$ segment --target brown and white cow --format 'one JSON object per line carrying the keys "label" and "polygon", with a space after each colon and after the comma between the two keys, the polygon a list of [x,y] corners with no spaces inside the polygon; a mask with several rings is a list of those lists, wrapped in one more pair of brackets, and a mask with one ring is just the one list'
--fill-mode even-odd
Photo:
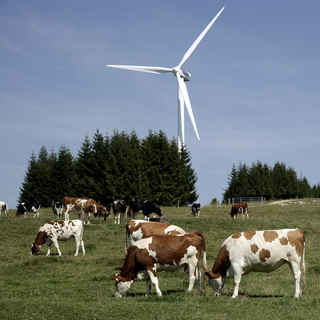
{"label": "brown and white cow", "polygon": [[[183,229],[177,226],[162,222],[158,222],[141,220],[129,220],[126,225],[126,237],[129,237],[130,242],[131,246],[135,241],[137,241],[141,239],[150,237],[154,235],[165,235],[184,234],[186,233]],[[126,245],[126,253],[127,251],[127,243]]]}
{"label": "brown and white cow", "polygon": [[54,221],[46,223],[40,227],[35,241],[32,246],[31,251],[32,255],[37,255],[42,245],[45,244],[48,246],[48,251],[46,255],[49,256],[51,251],[52,242],[56,248],[58,252],[59,256],[61,256],[61,252],[58,244],[58,240],[66,241],[74,237],[76,244],[76,250],[75,255],[77,257],[80,245],[81,245],[83,255],[85,255],[85,251],[83,239],[83,224],[81,220],[71,220],[67,221]]}
{"label": "brown and white cow", "polygon": [[92,203],[96,205],[97,209],[97,212],[102,215],[106,214],[106,208],[102,205],[101,205],[96,201],[94,199],[81,197],[64,197],[63,199],[63,203],[65,210],[65,220],[69,220],[69,213],[73,208],[76,201],[77,200],[91,200]]}
{"label": "brown and white cow", "polygon": [[158,283],[157,272],[164,271],[174,271],[188,267],[189,269],[189,284],[188,291],[192,291],[197,274],[198,276],[198,289],[201,290],[201,274],[198,265],[203,251],[203,265],[205,270],[207,269],[206,252],[206,242],[202,232],[195,232],[186,234],[176,235],[154,236],[139,240],[130,246],[121,272],[111,279],[115,280],[116,290],[115,297],[124,297],[134,281],[147,281],[147,289],[146,296],[151,292],[151,283],[155,286],[158,297],[162,295]]}
{"label": "brown and white cow", "polygon": [[[294,298],[298,298],[302,296],[301,275],[304,281],[305,267],[305,263],[304,259],[305,253],[305,238],[303,232],[299,229],[283,229],[279,230],[252,231],[239,233],[232,235],[223,242],[215,262],[211,271],[204,273],[209,277],[209,281],[212,286],[214,295],[220,295],[224,285],[226,278],[233,278],[234,282],[234,289],[232,298],[238,297],[238,291],[242,274],[243,276],[251,272],[269,272],[273,271],[286,263],[288,263],[295,279],[295,291]],[[302,261],[302,275],[300,269],[301,259]]]}
{"label": "brown and white cow", "polygon": [[74,205],[72,209],[78,214],[78,218],[80,219],[81,214],[84,222],[85,223],[90,224],[90,215],[93,214],[97,214],[97,206],[94,201],[93,202],[91,198],[90,200],[77,199],[74,204]]}
{"label": "brown and white cow", "polygon": [[248,210],[248,206],[247,203],[243,202],[239,203],[236,203],[232,205],[230,214],[232,218],[236,218],[238,213],[242,213],[242,218],[244,218],[244,213],[245,213],[247,218],[249,218]]}

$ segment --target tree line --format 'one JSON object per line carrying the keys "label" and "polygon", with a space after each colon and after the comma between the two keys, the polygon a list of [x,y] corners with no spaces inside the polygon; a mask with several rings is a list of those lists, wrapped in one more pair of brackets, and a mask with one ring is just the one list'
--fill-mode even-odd
{"label": "tree line", "polygon": [[33,150],[31,155],[21,188],[18,201],[23,202],[37,201],[44,207],[50,207],[53,201],[61,201],[64,196],[89,197],[99,201],[103,204],[107,202],[109,198],[148,200],[159,206],[187,205],[194,202],[198,197],[195,186],[197,179],[194,169],[192,167],[190,153],[185,147],[179,152],[175,138],[169,140],[162,131],[156,132],[149,131],[148,135],[140,140],[134,131],[130,133],[115,131],[112,136],[101,134],[98,129],[91,139],[86,135],[76,156],[73,156],[69,148],[62,145],[57,153],[52,148],[49,153],[45,146],[40,147],[38,157]]}
{"label": "tree line", "polygon": [[231,171],[228,175],[228,187],[224,190],[223,199],[225,202],[234,197],[253,196],[262,196],[266,198],[266,200],[273,199],[286,199],[295,198],[316,197],[320,197],[320,185],[318,184],[311,187],[306,177],[298,176],[294,169],[284,163],[276,162],[273,167],[263,164],[259,161],[258,161],[250,166],[241,163],[241,161],[237,167],[234,163]]}

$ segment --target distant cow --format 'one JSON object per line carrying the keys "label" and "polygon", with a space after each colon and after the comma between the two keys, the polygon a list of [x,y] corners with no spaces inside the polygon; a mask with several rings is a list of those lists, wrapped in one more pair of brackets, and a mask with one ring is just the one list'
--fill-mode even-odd
{"label": "distant cow", "polygon": [[211,271],[204,273],[209,277],[209,281],[212,286],[214,295],[220,295],[224,285],[226,278],[233,278],[234,282],[234,288],[232,298],[238,297],[238,291],[242,274],[243,276],[251,272],[269,272],[273,271],[286,263],[288,263],[295,279],[295,291],[294,298],[299,298],[302,294],[301,277],[300,264],[302,258],[302,277],[304,280],[305,268],[305,263],[304,259],[305,253],[305,238],[303,232],[299,229],[284,229],[278,230],[253,231],[238,233],[231,236],[224,241]]}
{"label": "distant cow", "polygon": [[[126,225],[126,239],[128,236],[131,246],[135,242],[144,238],[147,238],[154,235],[166,235],[183,234],[187,233],[183,229],[177,226],[173,225],[167,223],[150,221],[140,220],[129,220]],[[126,245],[126,253],[127,251],[127,243]]]}
{"label": "distant cow", "polygon": [[64,197],[63,200],[63,205],[65,209],[65,220],[69,220],[69,213],[73,208],[76,201],[76,200],[80,199],[81,200],[91,200],[92,203],[96,204],[97,208],[97,212],[103,215],[106,213],[106,208],[102,205],[101,205],[96,201],[94,199],[81,197]]}
{"label": "distant cow", "polygon": [[193,203],[193,204],[191,208],[192,208],[192,214],[194,217],[198,217],[200,216],[200,212],[201,204],[197,202]]}
{"label": "distant cow", "polygon": [[120,224],[121,222],[121,216],[124,217],[126,216],[127,212],[127,203],[125,200],[117,199],[116,198],[113,203],[114,222],[116,225],[116,223]]}
{"label": "distant cow", "polygon": [[139,200],[131,200],[129,203],[130,210],[130,214],[133,219],[135,214],[136,213],[140,211],[141,211],[145,217],[145,220],[149,221],[151,212],[152,213],[156,213],[160,218],[162,216],[161,209],[152,204],[150,201],[146,200],[143,201]]}
{"label": "distant cow", "polygon": [[73,209],[78,215],[79,220],[80,218],[81,214],[84,222],[85,223],[90,224],[90,215],[92,214],[96,214],[97,212],[97,206],[95,202],[96,201],[89,200],[77,199],[74,204]]}
{"label": "distant cow", "polygon": [[205,269],[207,268],[206,255],[206,244],[204,236],[201,232],[195,232],[193,233],[178,235],[154,236],[139,240],[130,246],[121,272],[111,279],[115,280],[116,290],[115,296],[119,298],[125,296],[131,285],[135,281],[147,281],[147,289],[146,296],[151,292],[151,283],[155,286],[158,297],[162,295],[158,283],[157,272],[164,271],[174,271],[188,267],[189,269],[189,284],[188,291],[192,291],[197,274],[198,276],[198,289],[201,290],[201,275],[198,264],[203,251],[203,264]]}
{"label": "distant cow", "polygon": [[54,221],[46,223],[39,228],[38,234],[35,241],[32,246],[31,251],[32,255],[37,255],[42,245],[45,244],[48,246],[48,251],[46,255],[49,256],[51,251],[52,242],[56,248],[58,252],[59,256],[61,256],[61,252],[58,244],[58,240],[66,241],[74,237],[76,244],[76,250],[75,255],[77,257],[80,245],[81,245],[83,255],[85,255],[85,251],[83,239],[83,224],[81,220],[71,220],[67,221]]}
{"label": "distant cow", "polygon": [[3,210],[4,212],[4,214],[7,218],[8,211],[8,207],[6,203],[2,201],[0,201],[0,218]]}
{"label": "distant cow", "polygon": [[63,206],[62,202],[56,202],[52,201],[52,205],[53,215],[59,218],[63,217],[62,216],[63,210]]}
{"label": "distant cow", "polygon": [[244,214],[246,214],[246,217],[249,218],[248,210],[248,206],[247,203],[243,202],[239,203],[236,203],[232,205],[230,214],[232,218],[236,218],[238,213],[242,213],[242,218],[244,218]]}
{"label": "distant cow", "polygon": [[18,205],[16,214],[17,216],[24,215],[26,219],[27,215],[27,212],[33,211],[34,215],[34,218],[39,218],[39,212],[41,205],[37,202],[33,202],[25,203],[27,202],[23,202]]}

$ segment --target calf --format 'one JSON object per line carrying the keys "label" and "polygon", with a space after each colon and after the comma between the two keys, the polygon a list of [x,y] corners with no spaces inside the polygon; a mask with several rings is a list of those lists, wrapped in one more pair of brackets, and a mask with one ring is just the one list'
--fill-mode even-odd
{"label": "calf", "polygon": [[201,204],[196,202],[197,203],[193,203],[192,208],[192,214],[194,217],[198,217],[200,216],[200,212]]}
{"label": "calf", "polygon": [[243,202],[239,203],[236,203],[232,205],[230,214],[233,219],[235,219],[236,218],[238,213],[242,213],[242,218],[244,218],[244,213],[246,213],[246,217],[249,218],[248,211],[248,207],[247,203]]}
{"label": "calf", "polygon": [[62,216],[63,206],[62,202],[56,202],[52,201],[52,208],[54,217],[57,216],[59,218],[63,217]]}
{"label": "calf", "polygon": [[7,218],[8,211],[8,207],[6,203],[2,201],[0,201],[0,218],[3,210],[4,212],[4,214]]}
{"label": "calf", "polygon": [[157,272],[162,271],[174,271],[188,267],[189,269],[189,284],[188,291],[192,291],[196,277],[198,273],[198,289],[201,290],[201,281],[200,272],[198,266],[199,260],[203,251],[203,265],[205,269],[207,268],[206,255],[206,244],[204,236],[201,232],[195,232],[193,233],[176,235],[154,236],[139,240],[130,246],[121,272],[111,279],[115,280],[116,290],[115,296],[120,297],[125,296],[131,285],[135,281],[139,281],[143,280],[148,282],[146,296],[151,292],[151,283],[155,286],[158,297],[162,295],[158,283]]}
{"label": "calf", "polygon": [[[126,240],[128,236],[129,238],[131,246],[134,242],[143,238],[147,238],[156,235],[164,235],[183,234],[187,233],[183,229],[177,226],[166,223],[160,222],[150,222],[143,220],[129,220],[126,225]],[[126,253],[127,251],[127,242],[126,244]]]}
{"label": "calf", "polygon": [[42,244],[47,244],[48,250],[46,256],[50,256],[52,242],[56,248],[58,252],[59,256],[61,256],[61,252],[58,244],[58,240],[66,241],[73,237],[75,238],[76,246],[76,250],[75,255],[77,257],[80,245],[81,245],[83,255],[85,255],[84,241],[82,240],[83,236],[83,224],[81,220],[71,220],[67,221],[54,221],[46,223],[39,228],[38,234],[35,241],[32,246],[31,251],[32,255],[37,255],[40,249]]}
{"label": "calf", "polygon": [[204,274],[209,277],[209,281],[212,286],[214,295],[219,295],[223,288],[226,278],[234,278],[234,289],[232,298],[238,297],[238,291],[242,274],[243,276],[251,272],[269,272],[273,271],[286,263],[288,263],[295,279],[295,291],[294,298],[299,298],[302,294],[301,277],[300,264],[302,258],[302,277],[304,281],[305,267],[305,263],[304,259],[305,253],[305,238],[303,232],[299,229],[283,229],[279,230],[252,231],[234,234],[225,240],[222,245],[212,269]]}
{"label": "calf", "polygon": [[27,202],[23,202],[18,205],[16,214],[17,216],[24,215],[26,219],[27,215],[27,212],[32,211],[33,211],[34,215],[34,218],[39,218],[39,211],[41,206],[39,203],[35,202],[25,203]]}

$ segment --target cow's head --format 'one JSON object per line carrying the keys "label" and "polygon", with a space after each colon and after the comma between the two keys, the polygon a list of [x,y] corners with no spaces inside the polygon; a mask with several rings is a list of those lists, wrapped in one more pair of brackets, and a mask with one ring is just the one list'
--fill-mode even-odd
{"label": "cow's head", "polygon": [[37,255],[41,247],[42,246],[35,243],[33,243],[31,249],[31,255]]}
{"label": "cow's head", "polygon": [[162,215],[162,213],[160,208],[158,206],[156,212],[156,213],[160,218]]}
{"label": "cow's head", "polygon": [[218,296],[221,295],[221,294],[225,281],[226,278],[221,276],[221,274],[216,274],[211,271],[206,271],[205,274],[209,279],[209,283],[210,283],[213,289],[213,294],[214,296]]}
{"label": "cow's head", "polygon": [[[111,279],[115,281],[116,292],[115,293],[115,297],[118,298],[125,297],[127,292],[130,288],[134,280],[129,280],[129,281],[125,279],[118,274],[116,276]],[[136,282],[136,279],[135,280]]]}

